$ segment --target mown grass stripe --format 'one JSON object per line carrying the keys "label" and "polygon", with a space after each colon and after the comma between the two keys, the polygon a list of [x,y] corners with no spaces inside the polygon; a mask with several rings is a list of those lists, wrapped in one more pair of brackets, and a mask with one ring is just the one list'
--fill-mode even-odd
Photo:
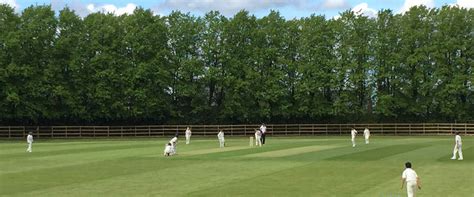
{"label": "mown grass stripe", "polygon": [[322,151],[320,150],[324,150],[336,148],[341,146],[329,145],[315,145],[313,146],[306,146],[294,148],[285,149],[281,150],[269,151],[258,153],[245,155],[244,157],[257,157],[261,158],[270,157],[283,157],[292,155],[296,155],[304,153]]}

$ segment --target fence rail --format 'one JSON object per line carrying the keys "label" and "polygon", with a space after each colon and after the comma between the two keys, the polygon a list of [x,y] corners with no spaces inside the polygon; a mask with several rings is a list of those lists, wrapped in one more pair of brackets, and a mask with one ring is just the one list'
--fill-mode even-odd
{"label": "fence rail", "polygon": [[[215,136],[219,130],[224,130],[227,136],[245,136],[254,134],[254,129],[258,129],[260,125],[146,125],[142,126],[38,126],[34,127],[28,126],[0,126],[0,139],[6,139],[25,138],[28,132],[33,132],[36,138],[83,138],[106,137],[148,137],[171,136],[178,131],[183,135],[187,126],[192,127],[193,136]],[[458,131],[464,135],[474,135],[474,123],[418,123],[414,124],[408,123],[399,123],[397,124],[271,124],[267,125],[267,135],[282,136],[305,135],[349,135],[352,127],[362,131],[365,128],[370,128],[371,134],[380,135],[449,135],[454,130]]]}

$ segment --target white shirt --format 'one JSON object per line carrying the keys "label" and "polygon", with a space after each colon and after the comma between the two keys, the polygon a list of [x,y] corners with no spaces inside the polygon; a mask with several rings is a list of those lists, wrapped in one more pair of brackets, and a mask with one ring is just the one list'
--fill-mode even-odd
{"label": "white shirt", "polygon": [[173,137],[169,142],[172,144],[175,144],[177,142],[178,138],[177,137]]}
{"label": "white shirt", "polygon": [[224,134],[221,130],[221,132],[219,132],[217,136],[219,140],[224,140]]}
{"label": "white shirt", "polygon": [[190,129],[187,129],[185,133],[186,136],[191,136],[191,134],[192,134]]}
{"label": "white shirt", "polygon": [[417,175],[415,171],[410,168],[406,168],[403,172],[402,174],[402,178],[403,178],[407,181],[405,182],[412,181],[416,181],[418,176]]}
{"label": "white shirt", "polygon": [[370,136],[370,132],[369,129],[366,128],[364,131],[364,135],[365,137],[369,137]]}
{"label": "white shirt", "polygon": [[33,137],[30,133],[27,137],[27,143],[32,143],[33,141]]}
{"label": "white shirt", "polygon": [[462,145],[461,135],[460,137],[460,135],[456,135],[455,138],[455,143],[458,145]]}
{"label": "white shirt", "polygon": [[352,138],[356,138],[355,137],[357,133],[357,132],[354,128],[353,130],[352,128],[351,133]]}
{"label": "white shirt", "polygon": [[266,126],[262,125],[261,125],[260,129],[263,134],[267,133],[266,132]]}

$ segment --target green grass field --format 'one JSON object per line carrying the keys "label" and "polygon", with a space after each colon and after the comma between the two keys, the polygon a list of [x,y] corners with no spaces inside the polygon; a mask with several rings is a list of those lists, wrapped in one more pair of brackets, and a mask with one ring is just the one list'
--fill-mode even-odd
{"label": "green grass field", "polygon": [[406,189],[400,190],[400,177],[403,170],[405,161],[411,161],[421,179],[423,187],[416,196],[474,196],[474,137],[463,136],[464,161],[450,160],[453,147],[454,136],[438,137],[372,137],[369,145],[363,144],[363,139],[359,135],[357,148],[351,148],[350,137],[296,137],[292,138],[268,137],[267,144],[262,148],[250,147],[248,138],[226,137],[227,148],[219,149],[217,139],[211,138],[193,138],[190,145],[185,145],[182,139],[178,145],[178,155],[166,158],[161,155],[167,139],[161,138],[147,139],[128,139],[106,140],[102,139],[58,140],[36,140],[33,146],[33,153],[26,153],[26,143],[22,141],[0,141],[0,196],[7,196],[379,196],[406,196]]}

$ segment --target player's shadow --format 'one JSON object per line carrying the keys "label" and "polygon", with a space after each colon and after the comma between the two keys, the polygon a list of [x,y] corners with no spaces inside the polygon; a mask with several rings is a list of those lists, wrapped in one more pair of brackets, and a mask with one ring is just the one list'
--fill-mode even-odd
{"label": "player's shadow", "polygon": [[437,161],[440,162],[454,162],[458,163],[471,162],[469,163],[474,162],[474,147],[468,147],[470,148],[463,149],[463,157],[464,157],[462,161],[455,160],[451,160],[452,154],[452,148],[450,152],[450,153],[447,154],[443,156],[438,158]]}

